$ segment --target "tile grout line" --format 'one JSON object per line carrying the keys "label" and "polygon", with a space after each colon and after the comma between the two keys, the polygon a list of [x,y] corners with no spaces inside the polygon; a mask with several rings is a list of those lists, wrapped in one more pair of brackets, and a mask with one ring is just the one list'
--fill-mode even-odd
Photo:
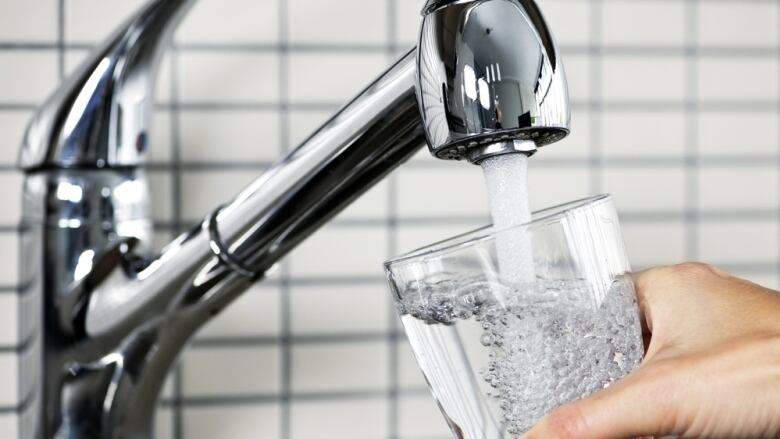
{"label": "tile grout line", "polygon": [[[400,429],[399,416],[400,410],[399,387],[399,353],[397,327],[397,316],[393,300],[387,300],[388,306],[387,315],[388,369],[388,417],[387,422],[388,428],[387,435],[389,439],[398,439]],[[386,225],[388,258],[394,257],[398,251],[398,225],[397,220],[398,202],[397,173],[393,173],[387,177],[387,221]],[[387,14],[386,13],[388,63],[393,63],[397,57],[396,50],[398,44],[398,35],[399,9],[398,0],[386,0]],[[380,294],[390,295],[387,289],[383,287]]]}
{"label": "tile grout line", "polygon": [[[279,435],[280,439],[288,439],[292,436],[291,407],[292,370],[291,323],[291,293],[290,278],[291,270],[290,263],[291,259],[289,255],[280,262],[280,279],[279,290],[281,299],[280,308],[281,340],[280,371],[281,375],[280,392],[280,428]],[[287,0],[279,0],[278,5],[279,45],[278,49],[279,63],[279,99],[281,104],[279,109],[280,125],[280,155],[286,155],[291,148],[290,141],[290,110],[289,105],[290,85],[289,76],[290,70],[289,31],[289,13]]]}
{"label": "tile grout line", "polygon": [[[211,102],[179,102],[178,110],[182,112],[278,112],[286,109],[301,112],[334,112],[342,106],[343,102],[327,101],[300,101],[283,103],[272,101],[238,102],[234,101]],[[664,112],[678,110],[685,110],[686,103],[685,99],[673,100],[631,99],[606,99],[602,98],[598,100],[571,100],[572,109],[586,110],[598,105],[602,110],[622,111],[629,113]],[[766,99],[720,100],[703,100],[698,103],[700,112],[715,113],[753,113],[778,112],[778,98]],[[31,111],[38,108],[38,104],[31,102],[17,102],[13,103],[0,103],[0,112],[9,111]],[[155,104],[155,110],[171,110],[172,104],[159,102]],[[593,47],[593,52],[599,52],[599,48]]]}
{"label": "tile grout line", "polygon": [[[181,174],[181,148],[180,121],[178,79],[180,72],[177,47],[171,47],[169,51],[170,61],[170,93],[171,107],[169,115],[170,119],[170,134],[171,138],[170,149],[171,172],[170,174],[172,187],[171,192],[171,213],[174,223],[171,238],[175,238],[182,230],[182,197]],[[172,373],[173,384],[172,425],[172,435],[174,439],[184,439],[182,404],[181,406],[183,387],[183,363],[180,358]]]}
{"label": "tile grout line", "polygon": [[698,61],[698,0],[690,0],[685,3],[686,41],[688,48],[685,57],[686,106],[685,111],[686,118],[685,129],[685,190],[684,194],[686,209],[689,213],[684,216],[685,244],[685,259],[690,260],[698,259],[700,217],[699,210],[699,192],[698,188],[699,168],[699,158],[698,131],[699,111],[697,87]]}
{"label": "tile grout line", "polygon": [[[228,44],[179,43],[174,45],[181,53],[220,53],[241,52],[278,54],[283,49],[277,44]],[[700,48],[701,56],[711,58],[755,58],[760,59],[780,57],[780,53],[774,45],[746,47],[738,47],[705,45]],[[649,56],[668,56],[683,55],[687,48],[683,45],[639,45],[601,44],[600,48],[602,53],[614,56],[626,56],[631,57],[641,54]],[[290,52],[307,54],[316,53],[364,53],[373,54],[386,51],[386,44],[359,44],[355,45],[345,44],[312,43],[308,44],[291,44],[285,49]],[[59,43],[52,43],[0,41],[0,51],[36,51],[59,50]],[[588,55],[592,49],[590,45],[564,45],[558,46],[562,55]],[[96,48],[97,44],[63,43],[63,49],[89,51]],[[399,49],[398,45],[393,49]]]}
{"label": "tile grout line", "polygon": [[65,8],[65,0],[57,0],[57,19],[58,23],[57,36],[58,64],[58,73],[60,81],[64,80],[65,74]]}
{"label": "tile grout line", "polygon": [[590,76],[589,81],[590,89],[590,143],[590,188],[591,194],[600,194],[603,190],[604,159],[603,155],[601,126],[602,122],[602,80],[601,76],[602,68],[601,35],[602,15],[602,0],[591,0],[590,23]]}

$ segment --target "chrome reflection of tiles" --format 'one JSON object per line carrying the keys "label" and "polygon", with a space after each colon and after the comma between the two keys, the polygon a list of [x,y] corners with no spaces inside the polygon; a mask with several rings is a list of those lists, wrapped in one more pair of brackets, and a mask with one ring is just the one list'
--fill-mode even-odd
{"label": "chrome reflection of tiles", "polygon": [[[774,288],[780,279],[780,0],[538,0],[561,46],[573,98],[573,134],[565,141],[542,150],[532,161],[530,181],[533,205],[541,207],[601,192],[614,193],[634,267],[703,259]],[[487,207],[478,169],[434,160],[421,153],[349,208],[289,256],[271,278],[253,288],[199,334],[167,384],[158,412],[158,438],[262,437],[272,439],[336,438],[431,439],[450,437],[427,391],[396,321],[380,268],[383,259],[486,223]],[[152,141],[153,162],[148,166],[154,188],[154,215],[158,245],[164,244],[264,170],[283,153],[290,150],[415,41],[422,0],[200,0],[180,28],[160,72]],[[0,1],[0,178],[4,209],[0,210],[0,400],[0,437],[18,437],[17,421],[26,405],[16,391],[19,380],[30,379],[16,364],[34,334],[15,318],[25,288],[17,277],[21,176],[13,166],[25,125],[34,109],[100,40],[142,2],[138,0],[43,0],[33,8],[25,0]]]}

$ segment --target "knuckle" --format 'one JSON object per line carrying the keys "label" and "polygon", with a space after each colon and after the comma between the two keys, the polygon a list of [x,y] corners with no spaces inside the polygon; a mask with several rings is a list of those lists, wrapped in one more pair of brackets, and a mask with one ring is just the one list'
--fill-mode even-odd
{"label": "knuckle", "polygon": [[669,267],[670,273],[674,278],[681,280],[699,279],[716,276],[717,277],[722,277],[726,274],[719,269],[707,263],[695,262],[688,262],[685,263]]}
{"label": "knuckle", "polygon": [[562,407],[550,414],[546,421],[546,432],[545,437],[549,439],[574,439],[583,437],[586,432],[585,430],[587,425],[582,411],[577,404],[574,404]]}

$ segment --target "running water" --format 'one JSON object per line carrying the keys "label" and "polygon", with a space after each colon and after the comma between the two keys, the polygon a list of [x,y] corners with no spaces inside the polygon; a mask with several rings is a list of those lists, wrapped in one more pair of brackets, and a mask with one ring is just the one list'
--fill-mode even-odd
{"label": "running water", "polygon": [[511,283],[529,282],[534,279],[533,255],[530,236],[526,229],[516,227],[531,222],[531,213],[528,194],[528,158],[523,154],[510,154],[489,158],[481,163],[485,178],[494,230],[498,231],[511,229],[496,235],[496,250],[500,274],[503,279]]}

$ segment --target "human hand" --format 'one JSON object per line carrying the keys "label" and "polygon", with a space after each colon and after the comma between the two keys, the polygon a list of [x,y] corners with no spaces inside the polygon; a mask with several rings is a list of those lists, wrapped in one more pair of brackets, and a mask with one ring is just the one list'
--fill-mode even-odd
{"label": "human hand", "polygon": [[677,266],[654,268],[634,276],[638,298],[644,319],[647,354],[641,366],[623,380],[592,396],[559,408],[526,434],[522,439],[615,439],[668,435],[689,438],[765,438],[780,437],[780,296],[776,292],[731,276],[711,266],[691,263]]}

